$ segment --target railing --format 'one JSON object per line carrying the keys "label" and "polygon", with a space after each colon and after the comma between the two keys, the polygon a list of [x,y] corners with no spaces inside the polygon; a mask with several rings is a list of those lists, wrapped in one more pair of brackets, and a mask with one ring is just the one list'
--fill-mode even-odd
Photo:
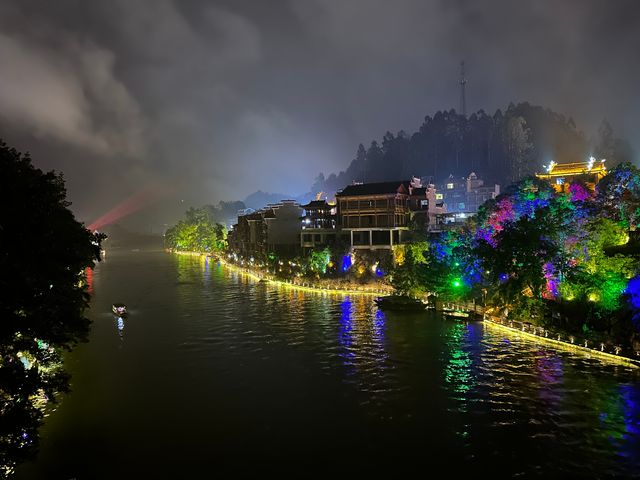
{"label": "railing", "polygon": [[484,323],[491,326],[509,330],[515,333],[537,339],[561,348],[568,348],[574,351],[578,351],[604,359],[636,367],[640,367],[640,352],[625,352],[621,346],[608,342],[594,342],[576,335],[556,331],[551,329],[525,322],[510,320],[486,314],[483,317]]}

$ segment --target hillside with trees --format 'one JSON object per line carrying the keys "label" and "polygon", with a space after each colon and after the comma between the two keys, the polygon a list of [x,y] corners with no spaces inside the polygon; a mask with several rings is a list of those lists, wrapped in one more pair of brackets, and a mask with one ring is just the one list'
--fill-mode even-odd
{"label": "hillside with trees", "polygon": [[590,155],[606,159],[609,169],[620,163],[633,161],[633,150],[626,140],[616,137],[610,124],[604,119],[595,136],[587,137],[576,125],[573,118],[524,102],[516,105],[511,104],[503,111],[498,109],[492,116],[481,110],[466,117],[453,111],[437,111],[433,116],[427,116],[417,131],[412,134],[401,131],[395,134],[387,132],[380,142],[373,140],[367,148],[362,143],[358,146],[355,157],[345,171],[327,176],[320,173],[315,180],[310,192],[334,192],[355,181],[364,182],[388,181],[416,176],[425,177],[436,183],[451,175],[462,177],[474,171],[487,180],[506,186],[538,171],[552,159],[557,162],[583,161]]}

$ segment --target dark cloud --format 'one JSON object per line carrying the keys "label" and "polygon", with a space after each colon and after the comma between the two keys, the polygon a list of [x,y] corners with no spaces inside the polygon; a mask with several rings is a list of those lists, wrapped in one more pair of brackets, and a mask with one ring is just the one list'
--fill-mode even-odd
{"label": "dark cloud", "polygon": [[239,198],[259,189],[299,194],[306,190],[317,173],[344,170],[359,144],[381,137],[386,130],[416,130],[425,114],[458,106],[457,78],[460,59],[467,61],[469,109],[496,110],[511,101],[530,101],[572,116],[589,135],[605,117],[640,150],[640,142],[634,130],[640,118],[638,46],[640,42],[639,7],[635,0],[498,1],[349,0],[233,1],[118,0],[89,2],[16,0],[0,3],[0,137],[34,154],[39,167],[64,170],[76,214],[88,223],[125,198],[150,185],[166,185],[171,192],[160,205],[173,215],[187,205]]}

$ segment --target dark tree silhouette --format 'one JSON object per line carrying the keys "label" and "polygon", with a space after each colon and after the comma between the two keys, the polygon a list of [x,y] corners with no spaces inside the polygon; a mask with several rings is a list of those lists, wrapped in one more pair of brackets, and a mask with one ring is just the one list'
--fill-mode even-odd
{"label": "dark tree silhouette", "polygon": [[100,243],[104,236],[90,232],[76,220],[69,209],[62,175],[54,172],[44,173],[33,166],[28,155],[22,155],[0,140],[0,310],[0,472],[6,474],[14,464],[34,452],[37,444],[37,429],[42,419],[43,408],[58,392],[68,390],[68,376],[61,365],[60,349],[70,349],[79,342],[87,339],[90,323],[83,313],[90,299],[84,284],[84,271],[100,259]]}

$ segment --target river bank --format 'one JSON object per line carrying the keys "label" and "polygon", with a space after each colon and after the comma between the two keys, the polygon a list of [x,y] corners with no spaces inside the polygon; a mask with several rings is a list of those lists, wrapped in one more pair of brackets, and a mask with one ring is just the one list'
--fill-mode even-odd
{"label": "river bank", "polygon": [[[490,328],[501,329],[532,340],[546,343],[555,347],[585,354],[607,361],[628,365],[635,367],[640,367],[640,352],[635,352],[609,341],[604,341],[596,343],[588,339],[583,339],[569,333],[548,329],[525,322],[504,319],[484,312],[482,307],[472,302],[461,303],[457,302],[436,302],[436,311],[459,310],[466,311],[482,319]],[[304,277],[295,277],[291,279],[278,278],[260,268],[237,264],[221,256],[217,256],[205,253],[172,251],[167,250],[171,253],[209,258],[218,262],[226,268],[251,278],[256,281],[271,283],[280,287],[326,294],[345,295],[385,296],[394,294],[392,286],[378,283],[371,285],[350,282],[345,279],[324,279],[319,283]]]}
{"label": "river bank", "polygon": [[305,277],[293,277],[288,279],[280,278],[272,274],[268,273],[265,269],[253,266],[240,265],[222,256],[218,256],[205,253],[174,251],[169,249],[168,252],[182,255],[201,256],[210,258],[220,263],[229,269],[248,276],[258,281],[266,282],[283,287],[329,294],[348,295],[359,295],[382,296],[391,295],[394,290],[391,286],[381,282],[369,283],[364,283],[354,282],[344,278],[334,279],[312,279]]}
{"label": "river bank", "polygon": [[488,315],[484,315],[483,320],[484,324],[492,328],[510,332],[516,335],[531,339],[532,340],[548,344],[558,348],[586,354],[602,360],[640,368],[640,356],[635,351],[635,358],[632,356],[634,352],[625,351],[621,346],[610,343],[606,343],[594,344],[588,340],[581,340],[572,335],[555,331],[538,326],[522,322],[505,320],[495,316]]}
{"label": "river bank", "polygon": [[[399,459],[408,459],[407,469],[420,469],[425,455],[467,462],[462,466],[490,472],[499,456],[504,476],[557,476],[558,471],[569,479],[603,471],[616,478],[632,478],[638,467],[638,435],[628,429],[640,420],[640,370],[591,360],[531,341],[517,341],[512,333],[483,334],[483,322],[445,321],[431,313],[378,315],[372,297],[305,294],[254,282],[219,265],[212,258],[182,257],[161,251],[122,249],[94,270],[95,294],[88,315],[93,322],[90,341],[68,354],[66,362],[73,379],[73,390],[47,419],[42,431],[39,457],[21,469],[15,480],[39,478],[199,478],[214,464],[236,469],[241,455],[254,459],[256,474],[270,461],[275,470],[291,459],[336,458],[335,451],[351,453],[328,466],[337,471],[354,456],[377,468],[381,458],[392,474]],[[109,312],[114,298],[132,305],[132,314],[121,333]],[[310,466],[294,464],[291,471],[301,471]],[[478,432],[494,432],[479,438]]]}

